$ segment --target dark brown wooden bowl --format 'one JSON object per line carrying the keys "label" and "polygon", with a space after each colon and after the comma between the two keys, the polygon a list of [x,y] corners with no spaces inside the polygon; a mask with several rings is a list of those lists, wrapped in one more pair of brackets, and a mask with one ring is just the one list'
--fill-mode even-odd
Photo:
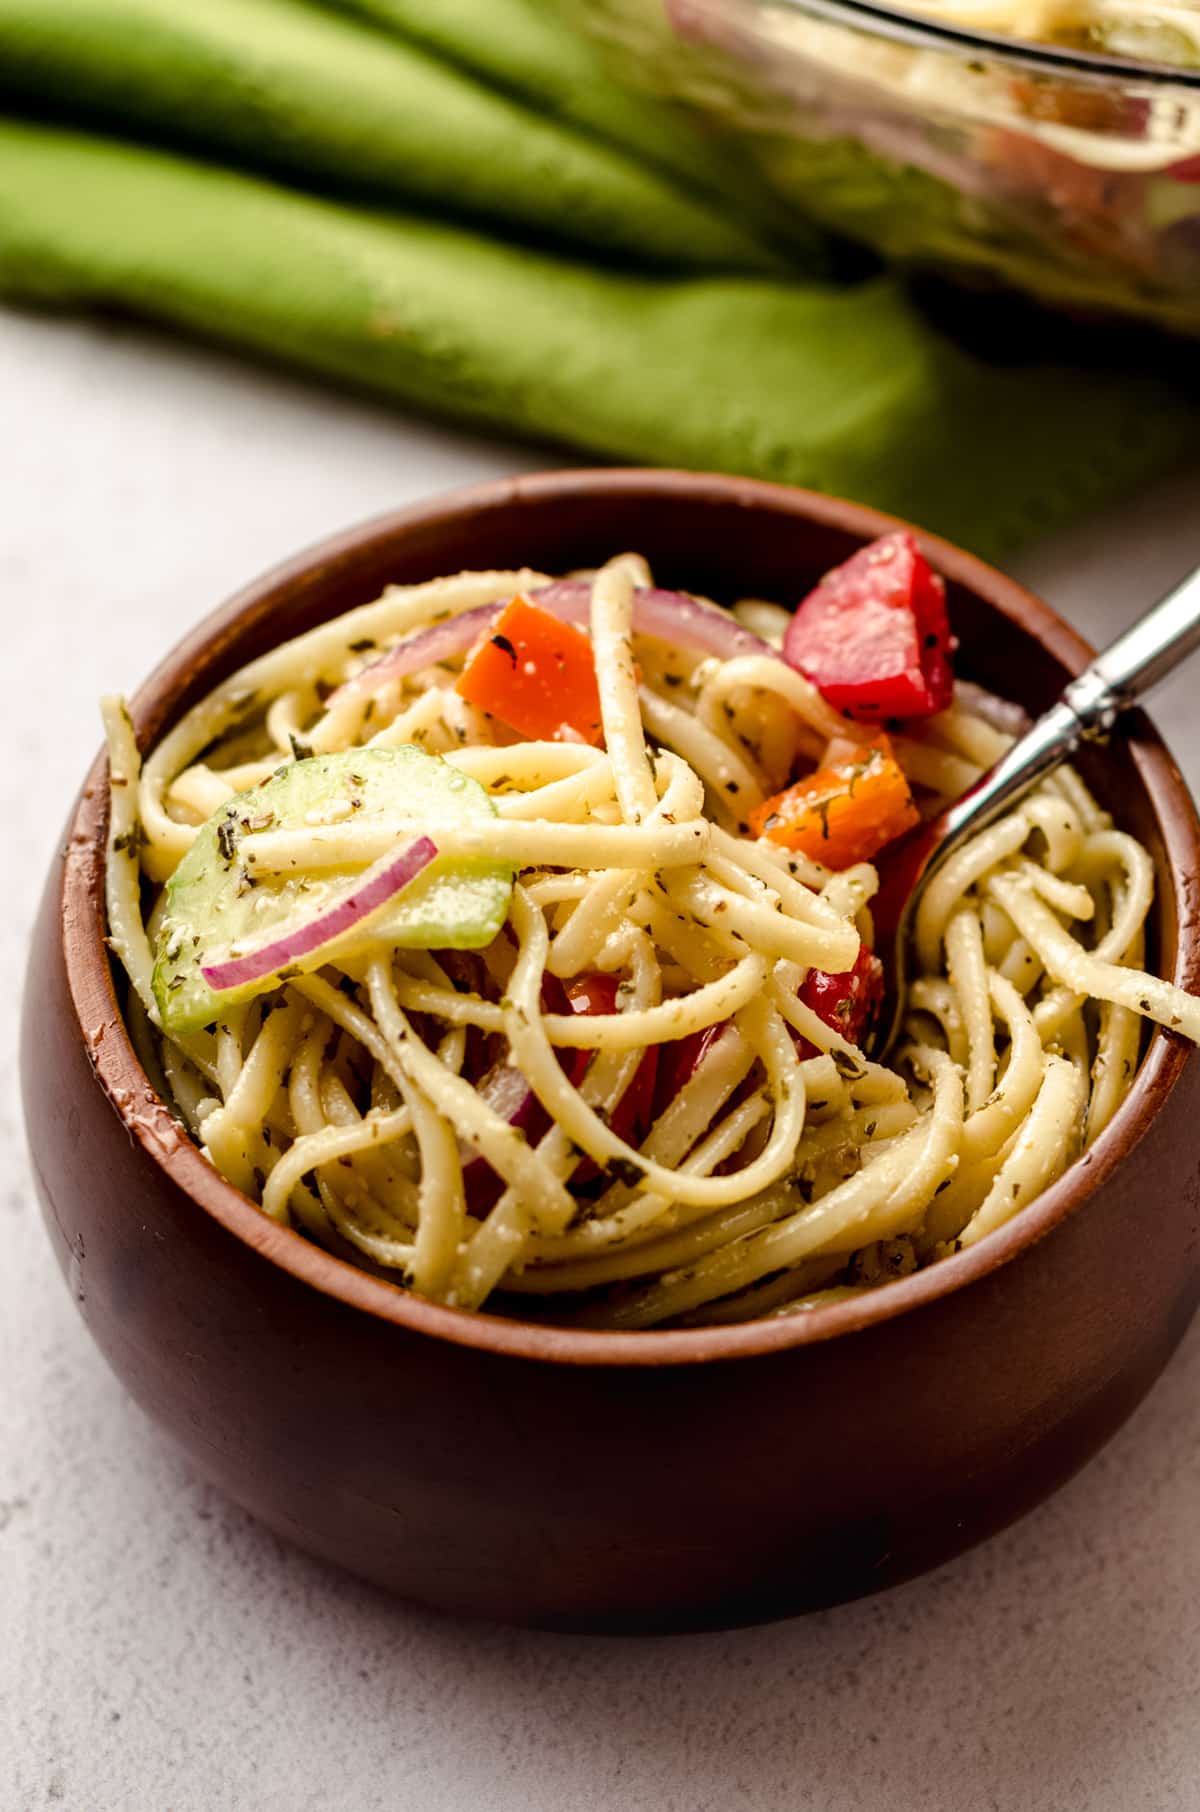
{"label": "dark brown wooden bowl", "polygon": [[[23,1091],[37,1184],[57,1256],[98,1346],[137,1400],[229,1495],[290,1540],[408,1597],[449,1610],[550,1627],[627,1629],[711,1626],[775,1617],[872,1591],[942,1561],[1019,1515],[1063,1482],[1128,1416],[1181,1338],[1200,1293],[1200,1061],[1181,1039],[1157,1030],[1127,1101],[1088,1155],[1010,1225],[965,1252],[869,1297],[796,1317],[722,1329],[613,1334],[570,1331],[437,1307],[339,1262],[264,1216],[205,1163],[157,1097],[129,1044],[104,942],[102,903],[105,764],[98,758],[72,813],[63,858],[53,864],[33,944],[24,1022]],[[473,566],[570,568],[636,547],[667,584],[796,600],[825,569],[891,525],[873,511],[770,485],[675,473],[609,471],[522,478],[387,516],[324,545],[254,584],[170,654],[133,702],[143,746],[155,741],[191,703],[248,658],[397,582]],[[1200,831],[1181,776],[1156,734],[1139,716],[1091,774],[1122,823],[1150,846],[1158,874],[1152,957],[1182,987],[1200,989],[1197,901]],[[964,673],[1037,709],[1088,656],[1085,643],[1037,599],[966,554],[925,535],[926,550],[947,577]]]}

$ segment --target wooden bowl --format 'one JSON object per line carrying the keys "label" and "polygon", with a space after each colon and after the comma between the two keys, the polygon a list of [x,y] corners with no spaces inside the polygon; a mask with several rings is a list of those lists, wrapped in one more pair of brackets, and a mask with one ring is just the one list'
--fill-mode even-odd
{"label": "wooden bowl", "polygon": [[[58,1260],[100,1349],[137,1400],[235,1501],[305,1549],[429,1606],[546,1627],[609,1629],[704,1627],[772,1618],[879,1589],[942,1561],[1026,1511],[1078,1468],[1133,1410],[1185,1330],[1200,1292],[1200,1060],[1180,1038],[1156,1029],[1129,1097],[1093,1149],[1025,1212],[974,1248],[867,1297],[798,1316],[729,1328],[636,1333],[582,1333],[437,1307],[343,1264],[267,1218],[202,1160],[152,1089],[128,1040],[103,935],[105,763],[98,758],[78,800],[36,924],[26,998],[22,1079],[37,1184]],[[893,524],[873,511],[770,485],[660,471],[606,471],[521,478],[387,516],[325,544],[251,586],[170,654],[133,701],[143,746],[243,661],[398,582],[471,567],[572,568],[635,547],[668,585],[797,600],[823,571]],[[1198,822],[1176,765],[1145,719],[1133,717],[1123,738],[1089,764],[1107,803],[1152,852],[1158,876],[1150,959],[1184,988],[1200,990]],[[962,672],[1036,709],[1045,706],[1090,650],[1037,599],[966,554],[925,535],[924,547],[948,579]]]}

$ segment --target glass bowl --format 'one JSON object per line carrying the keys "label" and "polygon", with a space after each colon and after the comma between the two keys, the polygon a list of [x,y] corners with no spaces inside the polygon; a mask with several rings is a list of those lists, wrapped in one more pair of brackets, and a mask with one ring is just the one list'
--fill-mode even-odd
{"label": "glass bowl", "polygon": [[764,196],[900,262],[1017,290],[1079,313],[1137,318],[1185,333],[1200,334],[1200,71],[1045,46],[944,25],[856,0],[559,0],[569,17],[608,48],[615,71],[629,85],[686,104],[722,135],[739,167],[747,167]]}

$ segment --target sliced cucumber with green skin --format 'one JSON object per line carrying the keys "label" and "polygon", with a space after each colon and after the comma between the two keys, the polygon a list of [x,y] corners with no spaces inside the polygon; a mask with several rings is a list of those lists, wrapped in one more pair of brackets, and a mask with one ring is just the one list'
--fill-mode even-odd
{"label": "sliced cucumber with green skin", "polygon": [[[354,886],[353,873],[326,869],[253,879],[237,856],[242,837],[265,829],[302,831],[323,819],[385,820],[406,835],[418,834],[429,821],[488,819],[497,813],[485,789],[438,757],[406,745],[395,749],[357,749],[295,761],[225,804],[205,823],[168,884],[152,982],[164,1030],[186,1034],[219,1019],[224,1008],[276,987],[279,974],[216,991],[200,972],[228,953],[267,944],[289,924],[313,919]],[[369,947],[480,948],[491,942],[506,921],[513,881],[512,865],[480,859],[437,858],[398,894],[346,932],[286,966],[296,972],[314,971],[328,962],[349,962]]]}

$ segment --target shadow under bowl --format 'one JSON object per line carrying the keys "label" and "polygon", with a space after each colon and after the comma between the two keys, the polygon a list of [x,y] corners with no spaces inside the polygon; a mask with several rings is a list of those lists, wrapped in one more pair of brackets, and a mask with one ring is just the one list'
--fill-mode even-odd
{"label": "shadow under bowl", "polygon": [[[551,1628],[654,1629],[719,1626],[782,1616],[882,1588],[939,1563],[1018,1516],[1066,1480],[1130,1414],[1178,1343],[1200,1296],[1200,1061],[1180,1038],[1157,1029],[1126,1102],[1091,1151],[1013,1222],[975,1247],[863,1299],[740,1327],[616,1334],[582,1332],[442,1308],[344,1264],[267,1218],[207,1164],[156,1095],[128,1040],[103,934],[106,763],[98,758],[76,804],[37,919],[25,1000],[21,1075],[36,1181],[55,1252],[94,1340],[137,1401],[227,1494],[290,1541],[409,1598],[447,1610]],[[373,521],[266,575],[168,655],[132,703],[143,748],[242,662],[397,583],[470,567],[572,568],[636,547],[664,584],[796,600],[829,567],[894,524],[871,510],[761,483],[666,471],[558,473],[493,485]],[[1158,876],[1150,959],[1185,989],[1200,990],[1200,828],[1179,771],[1144,717],[1133,715],[1122,738],[1084,763],[1108,806],[1151,851]],[[946,578],[963,673],[1037,710],[1090,653],[1071,628],[1022,588],[934,537],[920,539]]]}

